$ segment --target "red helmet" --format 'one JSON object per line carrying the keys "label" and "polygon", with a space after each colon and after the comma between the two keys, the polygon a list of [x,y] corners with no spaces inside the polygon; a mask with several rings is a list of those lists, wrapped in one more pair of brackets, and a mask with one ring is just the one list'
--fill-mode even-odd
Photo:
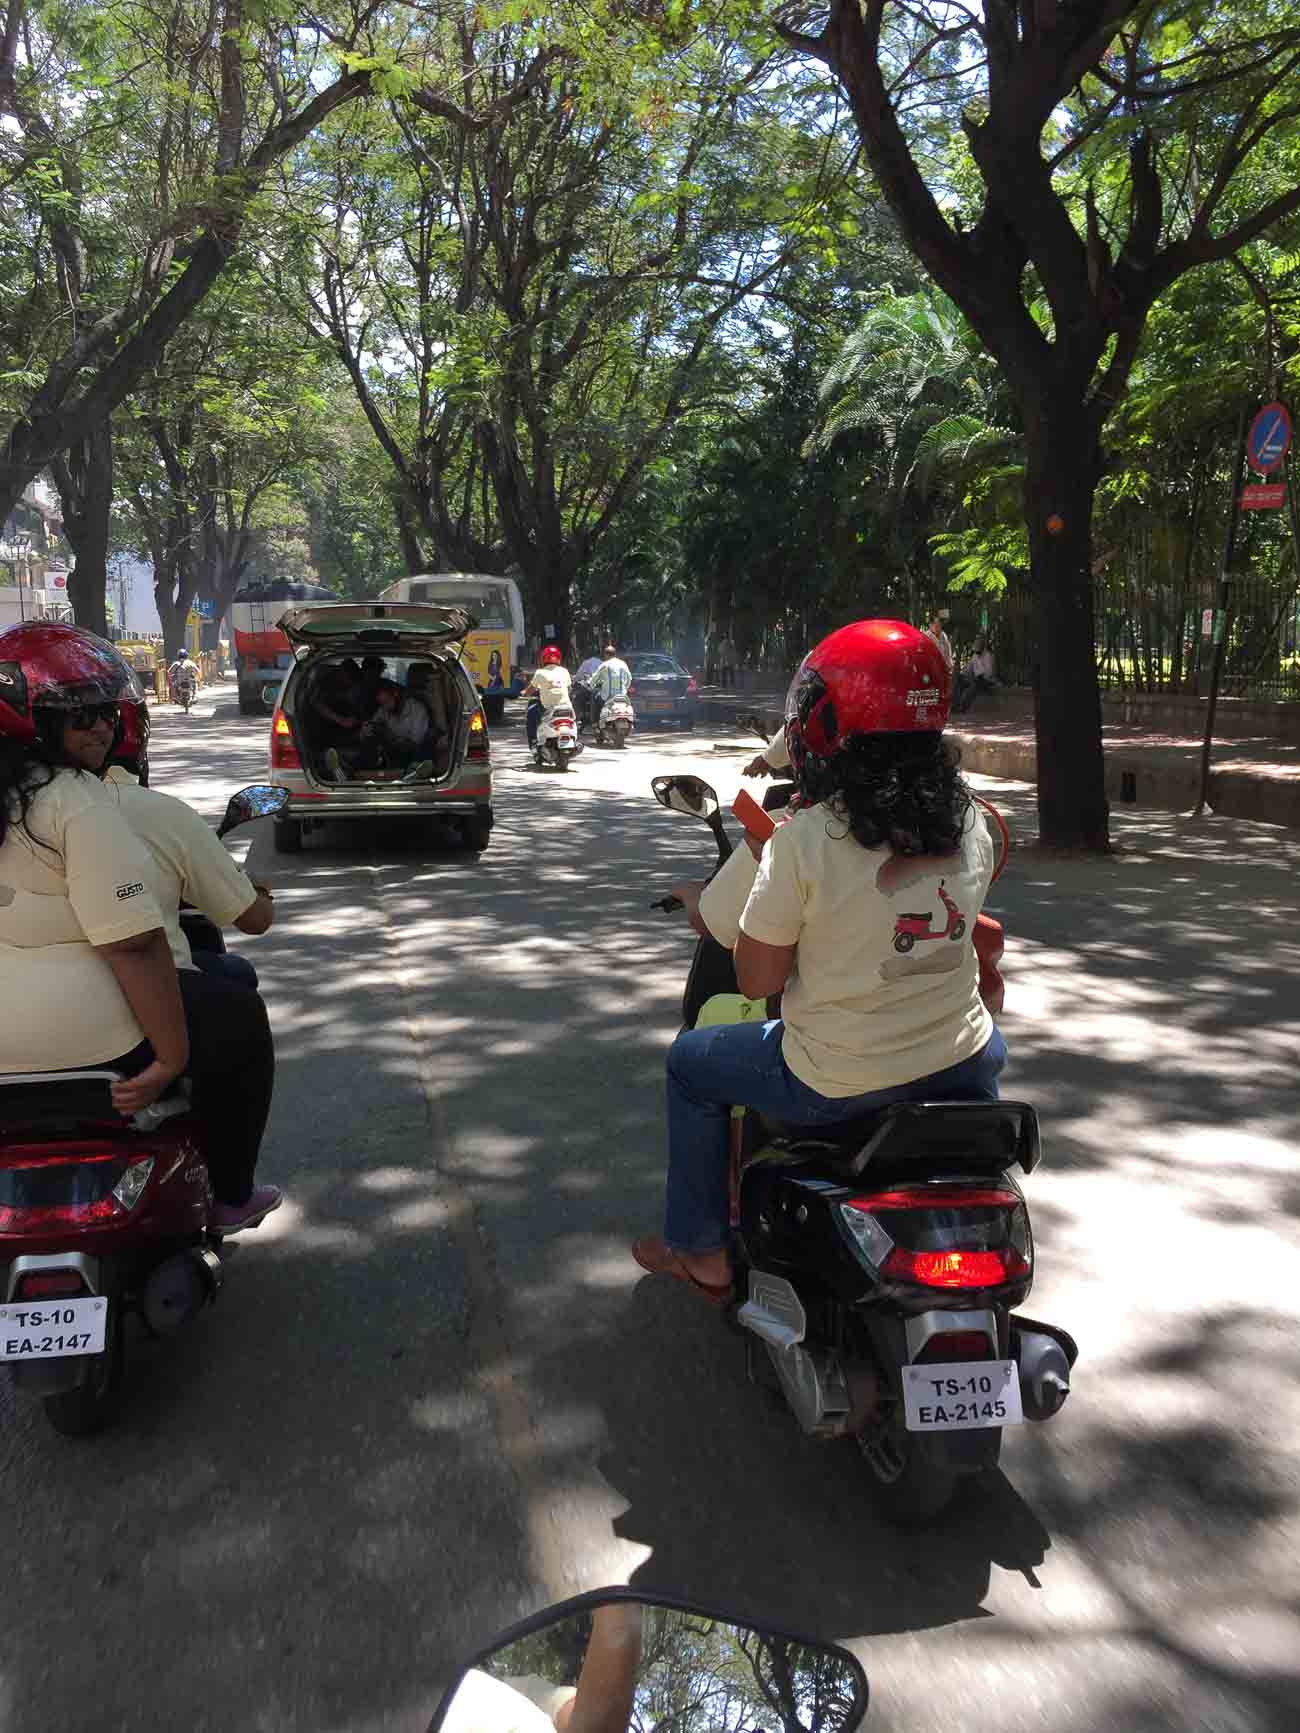
{"label": "red helmet", "polygon": [[78,627],[52,622],[33,622],[12,627],[0,634],[0,736],[32,741],[38,734],[37,710],[71,710],[86,705],[109,703],[143,705],[144,695],[134,671],[112,644]]}
{"label": "red helmet", "polygon": [[541,661],[543,665],[559,665],[562,661],[562,654],[559,646],[553,643],[548,643],[543,648],[541,654]]}
{"label": "red helmet", "polygon": [[786,707],[786,738],[793,766],[800,777],[806,757],[826,762],[849,735],[887,733],[940,733],[947,722],[950,702],[950,670],[940,647],[928,634],[901,621],[876,619],[856,622],[828,635],[805,657],[790,687]]}

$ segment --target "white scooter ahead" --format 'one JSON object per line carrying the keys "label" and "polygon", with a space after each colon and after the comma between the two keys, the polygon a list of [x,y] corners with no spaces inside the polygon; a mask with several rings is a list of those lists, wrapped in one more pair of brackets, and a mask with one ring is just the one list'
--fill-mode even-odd
{"label": "white scooter ahead", "polygon": [[784,1733],[855,1733],[865,1716],[869,1687],[861,1665],[847,1649],[731,1618],[701,1606],[665,1596],[644,1597],[635,1590],[620,1588],[592,1592],[548,1609],[510,1628],[466,1663],[439,1702],[428,1733],[624,1733],[658,1719],[661,1727],[677,1717],[659,1707],[720,1702],[715,1718],[699,1720],[705,1727],[782,1728]]}
{"label": "white scooter ahead", "polygon": [[635,718],[632,705],[626,697],[617,697],[604,701],[594,731],[596,743],[600,746],[624,747],[635,726]]}
{"label": "white scooter ahead", "polygon": [[567,770],[572,759],[584,750],[577,728],[575,713],[571,705],[562,703],[542,713],[537,732],[534,756],[539,768],[551,767]]}

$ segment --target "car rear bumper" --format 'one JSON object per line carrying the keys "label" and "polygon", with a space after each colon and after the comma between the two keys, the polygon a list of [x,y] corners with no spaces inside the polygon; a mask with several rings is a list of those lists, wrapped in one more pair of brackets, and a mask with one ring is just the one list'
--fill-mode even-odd
{"label": "car rear bumper", "polygon": [[285,816],[295,820],[312,819],[329,820],[383,816],[432,816],[440,814],[472,814],[491,803],[491,782],[461,783],[447,788],[420,788],[405,786],[340,787],[312,790],[290,788],[290,797]]}
{"label": "car rear bumper", "polygon": [[665,705],[652,708],[643,703],[634,706],[638,723],[644,722],[649,724],[659,720],[694,720],[696,712],[696,700],[692,698],[684,698],[671,701]]}

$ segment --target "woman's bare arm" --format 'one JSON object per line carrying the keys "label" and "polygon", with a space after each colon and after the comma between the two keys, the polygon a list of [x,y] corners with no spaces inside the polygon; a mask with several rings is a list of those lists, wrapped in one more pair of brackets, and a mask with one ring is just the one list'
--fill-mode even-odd
{"label": "woman's bare arm", "polygon": [[164,931],[158,927],[145,933],[94,948],[112,971],[155,1056],[153,1062],[135,1077],[112,1086],[113,1106],[128,1115],[153,1102],[189,1062],[189,1042],[175,966]]}

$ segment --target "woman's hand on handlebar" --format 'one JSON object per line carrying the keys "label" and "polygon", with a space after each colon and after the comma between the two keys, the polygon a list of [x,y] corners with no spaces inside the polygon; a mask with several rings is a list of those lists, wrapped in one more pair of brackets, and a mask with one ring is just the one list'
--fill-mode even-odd
{"label": "woman's hand on handlebar", "polygon": [[742,774],[747,777],[763,778],[773,774],[773,768],[761,753],[744,768]]}
{"label": "woman's hand on handlebar", "polygon": [[180,1073],[180,1068],[156,1060],[135,1076],[112,1084],[110,1090],[113,1106],[121,1115],[130,1116],[150,1105],[160,1097]]}

